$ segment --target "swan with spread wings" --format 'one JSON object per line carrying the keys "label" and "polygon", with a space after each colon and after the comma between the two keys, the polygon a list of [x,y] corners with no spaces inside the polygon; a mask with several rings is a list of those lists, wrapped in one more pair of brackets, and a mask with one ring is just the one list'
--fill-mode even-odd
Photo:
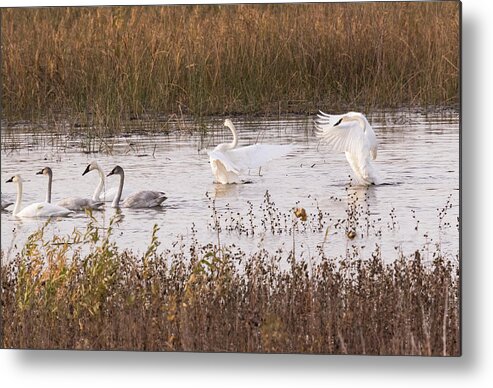
{"label": "swan with spread wings", "polygon": [[223,143],[216,146],[213,150],[208,152],[212,172],[215,178],[216,183],[224,184],[241,183],[240,174],[250,169],[256,169],[273,159],[284,156],[294,149],[294,145],[285,145],[257,144],[246,146],[238,147],[238,135],[235,127],[230,119],[226,119],[223,124],[230,129],[234,140],[230,143]]}
{"label": "swan with spread wings", "polygon": [[327,144],[332,149],[336,151],[345,152],[346,158],[355,175],[358,184],[367,186],[380,184],[380,179],[377,170],[371,160],[377,159],[378,142],[375,134],[371,126],[366,118],[362,113],[356,112],[350,112],[340,115],[330,115],[320,111],[315,120],[317,132],[316,133],[323,143]]}

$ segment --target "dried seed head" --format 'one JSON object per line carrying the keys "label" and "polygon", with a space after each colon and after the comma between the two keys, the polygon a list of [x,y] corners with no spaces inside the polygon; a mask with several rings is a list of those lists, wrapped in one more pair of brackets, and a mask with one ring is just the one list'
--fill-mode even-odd
{"label": "dried seed head", "polygon": [[303,208],[295,208],[294,211],[295,216],[303,221],[303,222],[307,220],[307,214],[305,209]]}
{"label": "dried seed head", "polygon": [[347,237],[352,240],[353,239],[357,236],[356,235],[355,231],[351,230],[347,232]]}

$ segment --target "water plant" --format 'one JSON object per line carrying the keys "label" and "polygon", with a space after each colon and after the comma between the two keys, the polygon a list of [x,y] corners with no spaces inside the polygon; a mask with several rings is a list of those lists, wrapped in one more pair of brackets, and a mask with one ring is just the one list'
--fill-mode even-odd
{"label": "water plant", "polygon": [[432,262],[424,263],[420,249],[407,256],[397,251],[395,261],[385,263],[378,245],[369,257],[362,257],[356,252],[344,258],[329,258],[321,246],[309,257],[300,257],[292,250],[280,248],[272,253],[262,248],[248,254],[233,244],[226,245],[218,243],[198,244],[193,225],[190,241],[177,240],[171,248],[158,251],[157,226],[153,228],[148,249],[143,254],[119,249],[111,238],[120,218],[113,218],[107,229],[101,229],[91,216],[85,231],[75,231],[71,235],[45,238],[43,228],[30,236],[21,251],[7,262],[2,251],[1,280],[2,325],[1,329],[2,347],[12,348],[65,349],[108,349],[181,351],[269,352],[347,354],[460,355],[460,281],[458,265],[444,258],[437,244]]}

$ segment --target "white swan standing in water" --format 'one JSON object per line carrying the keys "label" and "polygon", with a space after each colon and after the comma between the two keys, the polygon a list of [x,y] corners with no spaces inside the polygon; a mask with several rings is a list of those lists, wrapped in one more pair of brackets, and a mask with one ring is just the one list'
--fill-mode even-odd
{"label": "white swan standing in water", "polygon": [[371,126],[366,118],[363,114],[356,112],[350,112],[340,115],[330,115],[320,111],[315,121],[318,136],[322,142],[328,144],[333,150],[338,151],[345,152],[346,158],[356,177],[359,184],[367,186],[380,183],[380,179],[376,170],[371,161],[377,158],[378,142],[375,134]]}
{"label": "white swan standing in water", "polygon": [[34,203],[27,206],[21,210],[20,207],[21,207],[23,191],[22,180],[20,175],[15,175],[5,182],[7,183],[11,182],[16,183],[17,187],[17,195],[15,205],[12,213],[14,217],[25,218],[52,217],[61,217],[69,215],[74,212],[63,207],[51,204],[52,203],[44,202]]}
{"label": "white swan standing in water", "polygon": [[[57,202],[57,205],[74,211],[83,211],[87,209],[98,210],[105,204],[101,201],[94,201],[93,199],[78,197],[69,197],[61,200]],[[53,177],[53,173],[51,167],[46,167],[35,174],[39,175],[43,175],[48,176],[48,185],[46,198],[46,202],[51,203],[52,183]]]}
{"label": "white swan standing in water", "polygon": [[233,142],[220,144],[212,151],[208,152],[212,171],[216,183],[227,184],[240,182],[239,175],[245,170],[258,168],[269,161],[276,158],[284,156],[294,149],[294,145],[280,145],[258,144],[242,147],[238,147],[238,137],[236,129],[230,119],[226,119],[223,124],[231,130],[233,137]]}
{"label": "white swan standing in water", "polygon": [[[92,199],[94,201],[112,202],[114,199],[118,191],[118,186],[106,190],[105,185],[105,175],[102,169],[96,161],[92,161],[86,168],[82,175],[83,176],[89,172],[94,170],[98,171],[99,177],[100,179],[98,185],[95,190]],[[123,200],[131,193],[130,189],[124,188],[121,200]]]}
{"label": "white swan standing in water", "polygon": [[[151,208],[160,206],[163,201],[167,199],[164,192],[152,191],[148,190],[144,190],[132,194],[126,197],[124,201],[122,202],[121,207],[128,208]],[[118,187],[118,191],[113,201],[111,206],[115,208],[120,207],[120,203],[119,205],[124,184],[124,172],[123,167],[117,166],[106,176],[116,175],[120,175],[120,182]]]}

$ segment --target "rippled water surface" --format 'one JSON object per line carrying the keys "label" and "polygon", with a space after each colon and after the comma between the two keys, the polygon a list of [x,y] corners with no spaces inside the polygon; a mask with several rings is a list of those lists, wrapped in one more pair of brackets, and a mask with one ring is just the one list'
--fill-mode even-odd
{"label": "rippled water surface", "polygon": [[[90,197],[99,180],[96,172],[81,176],[87,164],[96,159],[107,173],[118,163],[126,170],[125,185],[135,190],[150,189],[165,191],[169,198],[161,209],[138,210],[122,209],[123,220],[118,225],[113,237],[120,247],[143,251],[149,242],[153,225],[159,225],[160,249],[173,248],[178,240],[187,243],[194,235],[200,244],[217,243],[217,234],[213,229],[213,198],[221,228],[221,244],[233,243],[247,252],[264,248],[272,251],[281,248],[288,250],[293,246],[293,207],[304,207],[309,219],[304,223],[298,219],[294,241],[297,252],[303,255],[314,255],[318,245],[330,256],[345,255],[348,250],[360,250],[366,258],[379,245],[387,262],[396,258],[396,249],[408,254],[417,249],[432,250],[439,243],[442,251],[453,259],[457,256],[459,247],[458,217],[459,213],[459,115],[455,112],[429,114],[401,111],[376,113],[368,117],[381,143],[376,164],[384,181],[383,185],[366,188],[348,187],[350,169],[343,154],[332,152],[316,140],[311,117],[302,116],[268,120],[239,118],[234,120],[240,135],[240,146],[257,142],[275,144],[296,143],[297,149],[286,157],[272,161],[260,170],[251,171],[242,178],[249,184],[225,185],[214,184],[206,151],[219,143],[230,141],[230,132],[221,125],[223,119],[212,120],[202,126],[208,132],[180,130],[167,134],[142,132],[94,141],[96,152],[88,152],[86,136],[42,134],[31,135],[22,125],[12,131],[2,131],[2,196],[15,201],[15,186],[4,182],[14,174],[20,173],[25,181],[23,205],[44,200],[47,183],[46,177],[34,174],[46,165],[54,171],[53,193],[54,200],[76,195]],[[27,235],[43,224],[42,220],[14,220],[9,212],[1,212],[1,248],[10,255],[25,242]],[[89,219],[83,213],[74,217],[55,220],[47,226],[47,234],[68,234],[75,228],[84,229]],[[354,239],[347,238],[347,209],[362,213],[354,227],[357,233]],[[107,205],[106,210],[94,213],[101,227],[106,227],[115,210]],[[117,184],[118,178],[110,177],[106,183],[110,187]]]}

